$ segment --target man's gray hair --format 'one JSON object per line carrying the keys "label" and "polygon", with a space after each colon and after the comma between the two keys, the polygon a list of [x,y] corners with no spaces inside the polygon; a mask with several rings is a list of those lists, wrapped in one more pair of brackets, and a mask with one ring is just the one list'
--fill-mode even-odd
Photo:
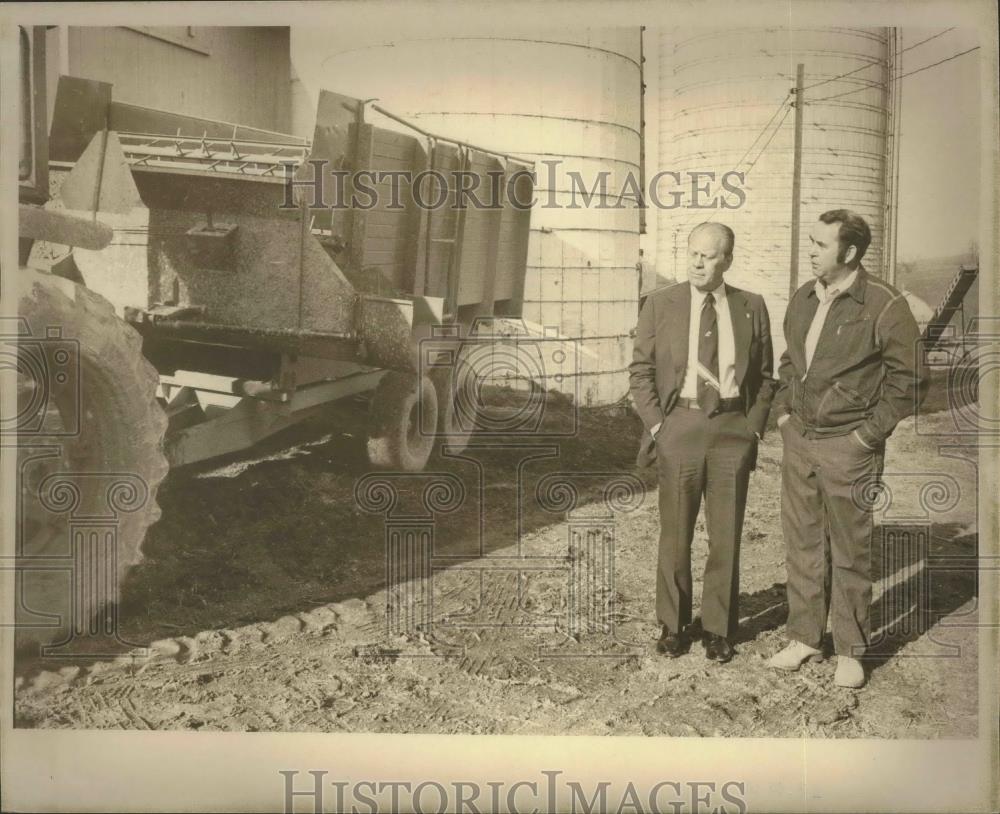
{"label": "man's gray hair", "polygon": [[735,235],[732,229],[728,226],[722,223],[706,221],[695,226],[691,231],[689,235],[689,241],[700,231],[707,229],[711,229],[722,235],[726,242],[727,247],[726,254],[728,256],[732,255],[735,244]]}

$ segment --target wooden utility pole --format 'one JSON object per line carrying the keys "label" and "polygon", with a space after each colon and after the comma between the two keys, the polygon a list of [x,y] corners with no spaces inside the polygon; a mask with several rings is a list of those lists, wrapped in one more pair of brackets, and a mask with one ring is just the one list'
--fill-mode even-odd
{"label": "wooden utility pole", "polygon": [[888,174],[887,181],[883,251],[886,281],[895,287],[896,277],[899,196],[899,168],[902,83],[892,79],[902,73],[901,33],[899,28],[891,28],[890,32],[892,45],[887,66],[887,76],[889,121],[887,136],[889,146],[887,157]]}
{"label": "wooden utility pole", "polygon": [[795,111],[792,193],[791,230],[791,248],[789,290],[789,301],[798,287],[800,213],[802,152],[803,105],[804,64],[798,63],[796,73],[796,86],[792,103]]}
{"label": "wooden utility pole", "polygon": [[639,234],[646,234],[647,230],[645,193],[646,177],[645,162],[646,164],[645,147],[646,124],[645,117],[645,94],[646,90],[645,75],[645,63],[643,33],[646,29],[645,25],[639,27],[639,59],[640,119],[639,160],[639,176],[640,197],[638,201],[640,222],[639,229]]}

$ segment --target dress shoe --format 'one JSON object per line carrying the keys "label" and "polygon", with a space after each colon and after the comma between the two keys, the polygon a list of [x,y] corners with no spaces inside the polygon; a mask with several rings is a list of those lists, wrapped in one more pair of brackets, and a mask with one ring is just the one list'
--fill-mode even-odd
{"label": "dress shoe", "polygon": [[834,678],[835,684],[840,687],[851,688],[857,689],[863,686],[865,682],[865,675],[863,667],[860,661],[850,657],[839,655],[837,658],[837,665]]}
{"label": "dress shoe", "polygon": [[779,669],[789,671],[798,670],[805,661],[822,661],[822,651],[809,646],[797,641],[791,641],[786,647],[773,656],[768,662],[769,666]]}
{"label": "dress shoe", "polygon": [[716,634],[706,633],[703,642],[706,658],[710,660],[725,663],[731,660],[734,654],[734,649],[728,640],[724,637]]}
{"label": "dress shoe", "polygon": [[657,642],[656,647],[658,652],[672,658],[680,656],[687,652],[689,644],[686,637],[682,634],[672,632],[665,626],[663,626],[661,635]]}

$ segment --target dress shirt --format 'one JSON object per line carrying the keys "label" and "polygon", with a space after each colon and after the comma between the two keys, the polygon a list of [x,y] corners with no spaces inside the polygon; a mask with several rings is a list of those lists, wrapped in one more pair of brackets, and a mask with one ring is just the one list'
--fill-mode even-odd
{"label": "dress shirt", "polygon": [[835,285],[826,286],[818,279],[814,286],[814,292],[819,302],[818,307],[812,320],[805,341],[805,355],[807,372],[812,361],[824,324],[833,301],[842,293],[847,291],[854,282],[858,273],[856,269],[845,278]]}
{"label": "dress shirt", "polygon": [[[718,349],[720,392],[720,398],[734,398],[740,395],[735,376],[735,344],[732,322],[725,289],[725,283],[721,283],[712,293],[715,301],[718,329]],[[679,395],[683,398],[696,399],[698,394],[698,376],[697,372],[699,347],[699,332],[702,309],[707,292],[700,291],[692,285],[689,319],[689,335],[687,367],[683,384]]]}

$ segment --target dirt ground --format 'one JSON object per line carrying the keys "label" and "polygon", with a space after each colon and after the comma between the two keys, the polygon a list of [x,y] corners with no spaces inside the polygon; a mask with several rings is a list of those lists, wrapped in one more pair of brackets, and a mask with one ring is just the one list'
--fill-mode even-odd
{"label": "dirt ground", "polygon": [[[632,468],[640,425],[628,410],[609,408],[581,412],[576,433],[566,438],[522,437],[462,459],[436,457],[430,468],[444,484],[464,483],[464,494],[426,498],[427,473],[393,479],[399,501],[389,514],[367,511],[354,489],[366,473],[358,434],[346,418],[303,426],[251,455],[203,468],[171,473],[158,495],[164,516],[146,537],[144,562],[131,574],[123,590],[119,635],[127,642],[117,659],[19,658],[15,673],[17,726],[46,728],[729,736],[938,738],[976,736],[977,724],[976,574],[965,559],[977,555],[975,458],[944,457],[938,447],[954,442],[947,412],[904,422],[888,444],[886,479],[894,498],[883,530],[918,515],[931,532],[926,569],[898,541],[874,557],[877,573],[872,625],[882,630],[866,688],[856,692],[832,686],[833,660],[808,665],[796,674],[775,674],[764,663],[783,643],[785,573],[779,515],[781,443],[776,432],[764,438],[750,492],[741,555],[741,622],[734,660],[723,666],[706,661],[700,645],[674,661],[655,654],[654,574],[658,523],[655,475]],[[431,504],[433,560],[387,558],[387,535],[420,528]],[[693,548],[696,604],[708,541],[700,524]],[[927,481],[943,477],[959,491],[954,501],[927,495]],[[546,408],[563,423],[572,411],[556,400]],[[398,603],[407,616],[386,616]],[[574,489],[579,495],[575,508],[565,501]],[[966,563],[947,571],[933,563]],[[930,608],[923,620],[913,606]]]}

